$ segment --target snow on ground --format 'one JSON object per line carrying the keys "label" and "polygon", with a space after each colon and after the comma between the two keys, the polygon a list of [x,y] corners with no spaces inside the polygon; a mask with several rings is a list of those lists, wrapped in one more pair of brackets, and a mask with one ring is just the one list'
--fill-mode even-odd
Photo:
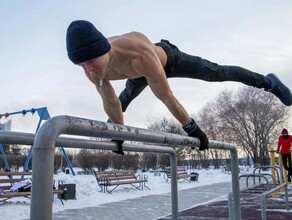
{"label": "snow on ground", "polygon": [[[146,174],[148,177],[148,182],[145,184],[151,189],[138,190],[128,185],[120,186],[110,194],[101,192],[93,175],[76,175],[74,176],[70,174],[60,173],[54,176],[54,180],[61,180],[67,183],[76,183],[76,200],[70,200],[64,201],[64,206],[55,194],[54,196],[53,207],[53,213],[67,209],[78,209],[86,207],[94,207],[103,204],[140,197],[150,195],[154,195],[168,193],[171,191],[171,182],[166,182],[163,177],[163,173],[160,173],[160,176],[156,175],[152,172],[138,173],[136,174]],[[30,199],[22,197],[17,197],[0,204],[0,219],[11,219],[15,220],[20,219],[25,219],[29,218],[30,208]],[[204,185],[209,185],[214,183],[227,182],[231,182],[231,175],[226,173],[221,169],[211,169],[207,170],[195,170],[193,171],[199,173],[199,182],[188,182],[180,180],[178,182],[178,190],[193,188]],[[81,170],[78,168],[74,168],[75,173]]]}

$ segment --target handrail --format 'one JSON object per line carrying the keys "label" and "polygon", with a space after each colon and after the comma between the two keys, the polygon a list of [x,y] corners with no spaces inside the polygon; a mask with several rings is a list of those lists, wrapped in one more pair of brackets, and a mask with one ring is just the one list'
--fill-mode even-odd
{"label": "handrail", "polygon": [[289,201],[288,196],[287,183],[283,183],[270,190],[262,193],[260,197],[261,207],[261,218],[262,220],[266,220],[267,219],[266,212],[266,196],[282,188],[283,186],[285,190],[285,198],[286,206],[286,210],[289,211]]}

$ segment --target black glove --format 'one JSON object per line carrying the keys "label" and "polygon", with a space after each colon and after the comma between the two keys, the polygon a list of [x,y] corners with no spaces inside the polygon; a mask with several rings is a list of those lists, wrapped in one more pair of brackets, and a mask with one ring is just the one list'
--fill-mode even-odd
{"label": "black glove", "polygon": [[[118,145],[118,150],[117,151],[113,151],[114,153],[124,155],[124,153],[122,149],[122,145],[124,142],[124,140],[111,140],[111,142],[116,142]],[[109,117],[107,121],[107,122],[112,123],[111,119]]]}
{"label": "black glove", "polygon": [[118,150],[117,151],[113,151],[114,153],[124,155],[124,153],[122,149],[122,145],[124,141],[125,140],[111,140],[112,142],[116,142],[118,146]]}
{"label": "black glove", "polygon": [[[183,127],[184,130],[188,135],[189,136],[198,138],[200,141],[200,145],[199,150],[202,151],[206,149],[207,150],[209,149],[208,144],[208,139],[206,135],[199,127],[194,120],[194,119],[191,118],[191,122]],[[194,149],[193,147],[192,149]]]}
{"label": "black glove", "polygon": [[279,150],[277,148],[276,153],[280,154],[279,153]]}

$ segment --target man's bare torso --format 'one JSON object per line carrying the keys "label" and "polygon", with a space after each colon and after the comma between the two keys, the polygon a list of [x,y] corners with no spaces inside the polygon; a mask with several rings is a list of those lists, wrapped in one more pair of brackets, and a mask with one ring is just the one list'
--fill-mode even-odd
{"label": "man's bare torso", "polygon": [[144,57],[145,53],[153,53],[152,56],[156,56],[159,61],[161,66],[164,67],[166,63],[167,58],[164,50],[160,47],[155,45],[146,38],[143,34],[136,32],[132,32],[119,36],[112,37],[108,38],[111,45],[111,49],[109,53],[110,60],[105,76],[104,80],[115,80],[131,78],[137,78],[145,75],[141,66],[144,61],[143,59],[148,59]]}
{"label": "man's bare torso", "polygon": [[102,56],[80,64],[84,68],[87,76],[95,85],[102,98],[104,104],[104,108],[111,120],[115,123],[123,124],[123,120],[121,104],[113,88],[110,83],[111,80],[130,79],[145,77],[150,88],[156,97],[163,102],[170,111],[178,120],[183,125],[188,123],[190,118],[186,111],[174,96],[171,90],[164,70],[167,60],[166,54],[162,48],[153,44],[149,39],[142,34],[137,32],[132,32],[120,36],[107,38],[112,48],[109,52]]}

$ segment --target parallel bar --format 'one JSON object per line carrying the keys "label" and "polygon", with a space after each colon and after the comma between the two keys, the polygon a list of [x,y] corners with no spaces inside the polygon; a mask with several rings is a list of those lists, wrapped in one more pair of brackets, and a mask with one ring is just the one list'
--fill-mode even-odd
{"label": "parallel bar", "polygon": [[272,189],[261,194],[260,198],[261,206],[261,218],[262,220],[266,220],[267,219],[266,212],[266,196],[282,188],[283,187],[285,187],[285,192],[286,206],[286,210],[289,211],[289,203],[288,199],[287,184],[285,183],[283,183],[279,185]]}
{"label": "parallel bar", "polygon": [[[32,189],[31,212],[31,219],[51,219],[52,207],[45,207],[49,204],[51,204],[51,188],[50,186],[53,180],[53,168],[54,148],[56,143],[59,144],[63,139],[68,145],[69,139],[57,138],[62,134],[67,134],[94,137],[100,137],[114,139],[118,139],[161,144],[166,145],[178,145],[188,147],[199,147],[200,141],[196,138],[195,138],[162,132],[121,125],[74,117],[66,116],[56,116],[46,121],[36,134],[34,144],[33,174],[32,178],[34,183]],[[232,191],[234,206],[234,215],[235,219],[241,219],[241,215],[239,194],[238,161],[237,151],[234,145],[216,141],[209,141],[209,148],[214,149],[230,150],[231,154],[232,182]],[[78,148],[80,148],[91,141],[85,139],[79,140],[74,138],[70,147],[76,146],[76,144],[79,144]],[[149,152],[153,152],[157,147],[148,148]],[[173,215],[173,219],[177,219],[177,213]],[[47,175],[42,175],[43,171],[49,174]],[[41,212],[42,218],[36,214]],[[2,141],[0,131],[0,142]],[[59,145],[67,146],[65,143]],[[131,151],[136,151],[132,147]],[[126,151],[126,143],[124,149]],[[116,146],[112,149],[116,150]],[[172,163],[175,163],[174,158]],[[42,195],[41,198],[37,195]],[[105,145],[101,148],[104,149]]]}
{"label": "parallel bar", "polygon": [[[96,141],[87,139],[65,138],[57,138],[56,146],[60,146],[73,148],[96,149],[112,150],[117,150],[117,144],[113,142]],[[164,146],[145,145],[137,144],[133,144],[123,143],[123,151],[140,152],[167,153],[170,155],[171,169],[175,171],[177,170],[176,154],[173,148]],[[9,132],[4,132],[0,131],[0,141],[11,144],[19,144],[32,145],[34,140],[35,135],[31,133]],[[176,178],[171,178],[171,193],[172,211],[172,215],[173,219],[178,219],[178,194],[177,183]]]}
{"label": "parallel bar", "polygon": [[[113,127],[106,131],[106,135],[104,131],[100,130],[96,131],[95,135],[86,135],[92,137],[100,137],[112,139],[113,138],[117,138],[134,141],[141,142],[156,143],[168,145],[177,145],[189,147],[193,146],[198,147],[199,145],[199,140],[195,138],[162,132],[156,131],[146,130],[138,128],[131,127],[132,132],[134,132],[133,129],[140,129],[136,133],[126,132],[121,130],[120,133],[115,132],[110,136],[111,129],[115,129],[117,127],[113,125]],[[32,144],[36,134],[30,133],[17,132],[9,131],[0,131],[0,142],[7,144],[20,144],[20,142],[23,144],[28,145]],[[222,142],[214,141],[209,141],[209,149],[236,150],[236,146],[230,144],[226,144]],[[66,147],[77,146],[77,144],[74,144],[74,140],[79,140],[76,138],[67,138],[63,137],[61,138],[57,138],[56,146],[62,146]],[[112,123],[102,122],[98,122],[106,125],[112,126]],[[153,133],[156,137],[152,137],[151,139],[147,140],[147,136],[152,136]],[[82,141],[86,141],[88,139],[79,139]],[[179,136],[179,141],[174,141],[178,138]],[[83,136],[87,136],[83,134],[78,134]],[[129,128],[128,126],[124,126],[122,127]],[[142,135],[141,139],[138,138]],[[71,134],[70,132],[65,134]],[[116,126],[121,126],[120,124]],[[143,131],[147,131],[146,133]]]}

